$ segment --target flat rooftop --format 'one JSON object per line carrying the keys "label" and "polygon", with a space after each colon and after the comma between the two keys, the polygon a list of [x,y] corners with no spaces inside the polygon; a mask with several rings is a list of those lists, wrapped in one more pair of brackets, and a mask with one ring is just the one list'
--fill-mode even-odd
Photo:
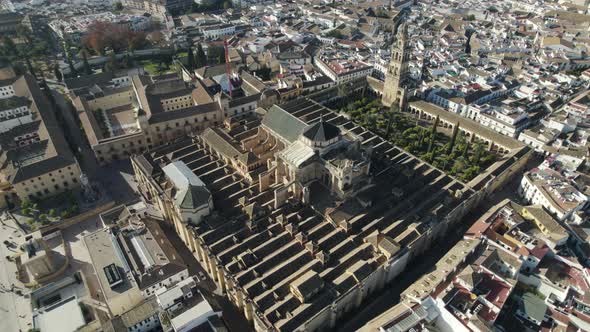
{"label": "flat rooftop", "polygon": [[[100,284],[104,299],[108,300],[120,295],[135,287],[129,279],[128,273],[130,271],[124,259],[121,251],[114,236],[109,229],[105,228],[97,231],[88,235],[83,238],[89,253]],[[111,288],[107,274],[104,269],[110,266],[117,270],[121,278],[120,283]]]}
{"label": "flat rooftop", "polygon": [[33,315],[33,324],[36,329],[45,332],[70,332],[77,331],[78,329],[86,324],[81,308],[76,297],[71,297],[45,308]]}

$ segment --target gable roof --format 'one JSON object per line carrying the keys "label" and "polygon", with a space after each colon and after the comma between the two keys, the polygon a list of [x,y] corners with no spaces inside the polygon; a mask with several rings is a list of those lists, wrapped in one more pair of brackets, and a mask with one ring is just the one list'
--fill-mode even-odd
{"label": "gable roof", "polygon": [[307,124],[278,106],[277,105],[273,105],[264,117],[261,124],[285,141],[292,143],[299,137],[307,125]]}

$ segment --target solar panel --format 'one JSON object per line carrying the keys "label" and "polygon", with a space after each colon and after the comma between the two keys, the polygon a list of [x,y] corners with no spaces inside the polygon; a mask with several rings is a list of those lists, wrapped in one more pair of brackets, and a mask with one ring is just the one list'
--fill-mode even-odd
{"label": "solar panel", "polygon": [[122,277],[117,266],[113,263],[103,268],[106,277],[110,287],[112,288],[119,284],[123,282]]}

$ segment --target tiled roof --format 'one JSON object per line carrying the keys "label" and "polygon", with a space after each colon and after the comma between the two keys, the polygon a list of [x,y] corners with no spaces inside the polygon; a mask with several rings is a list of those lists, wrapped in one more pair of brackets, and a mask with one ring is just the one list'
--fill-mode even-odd
{"label": "tiled roof", "polygon": [[262,121],[263,126],[265,126],[283,139],[289,142],[294,142],[301,134],[306,126],[305,123],[276,105],[275,105],[270,108],[268,112],[264,117]]}

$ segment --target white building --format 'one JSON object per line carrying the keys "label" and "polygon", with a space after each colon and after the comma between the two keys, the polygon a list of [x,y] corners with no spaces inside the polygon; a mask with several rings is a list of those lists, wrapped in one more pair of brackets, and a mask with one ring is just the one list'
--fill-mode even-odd
{"label": "white building", "polygon": [[170,181],[174,188],[171,188],[175,202],[175,206],[183,220],[190,223],[199,223],[203,217],[208,216],[213,209],[213,204],[212,197],[204,182],[197,177],[183,161],[176,161],[162,168],[164,172]]}
{"label": "white building", "polygon": [[445,303],[440,299],[434,299],[429,296],[420,303],[410,302],[405,301],[395,306],[371,321],[359,330],[360,332],[381,331],[379,332],[400,331],[423,331],[425,325],[429,327],[427,331],[434,330],[444,332],[466,332],[470,330],[448,310],[445,307]]}
{"label": "white building", "polygon": [[569,183],[566,178],[556,171],[549,169],[535,169],[524,174],[518,190],[520,195],[531,204],[540,205],[559,219],[563,221],[571,217],[573,213],[586,207],[588,202],[588,198]]}
{"label": "white building", "polygon": [[33,121],[33,114],[29,107],[30,101],[25,98],[14,97],[8,98],[0,99],[0,133],[4,133],[17,126],[29,123]]}
{"label": "white building", "polygon": [[528,125],[528,114],[522,110],[507,108],[496,108],[483,113],[480,113],[478,119],[482,125],[502,134],[511,137],[516,138],[521,131]]}
{"label": "white building", "polygon": [[210,328],[215,331],[218,324],[215,323],[216,319],[221,317],[221,312],[216,312],[204,297],[197,287],[198,280],[197,276],[184,280],[171,287],[160,289],[156,295],[157,301],[163,311],[164,310],[169,319],[171,326],[175,332],[181,332],[190,331],[202,325]]}
{"label": "white building", "polygon": [[2,86],[0,86],[0,99],[3,99],[8,98],[14,96],[14,88],[12,82],[10,82],[10,84]]}
{"label": "white building", "polygon": [[221,37],[231,35],[235,33],[235,27],[234,25],[226,24],[217,24],[219,25],[215,25],[205,26],[201,28],[204,37],[207,38],[216,39]]}

